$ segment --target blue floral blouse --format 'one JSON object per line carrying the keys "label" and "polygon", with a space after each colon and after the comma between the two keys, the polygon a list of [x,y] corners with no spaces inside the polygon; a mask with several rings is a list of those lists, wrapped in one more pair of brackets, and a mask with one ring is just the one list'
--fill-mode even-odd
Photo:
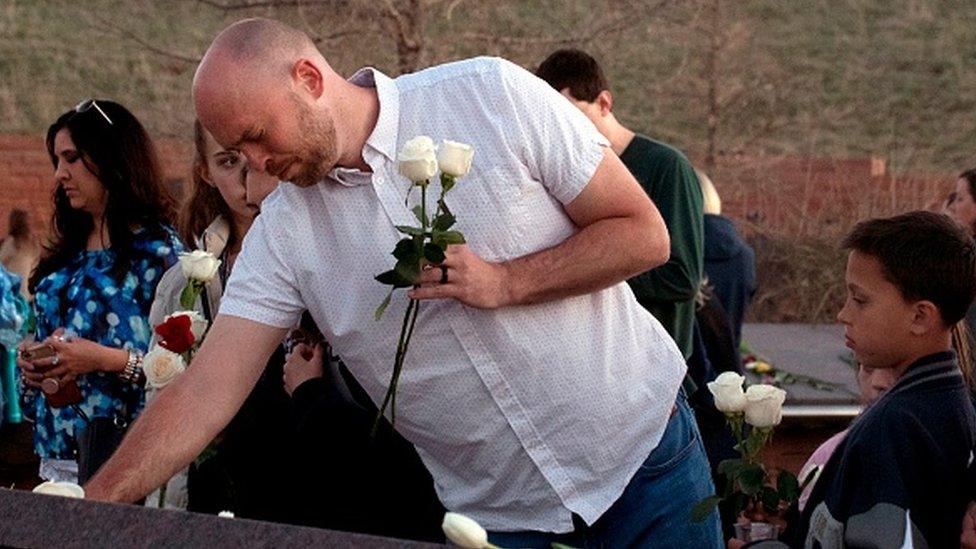
{"label": "blue floral blouse", "polygon": [[[67,265],[47,276],[38,283],[35,294],[35,308],[37,316],[37,341],[43,340],[58,328],[63,327],[81,337],[109,347],[147,351],[152,333],[148,318],[156,287],[164,272],[178,260],[177,254],[183,250],[183,245],[172,227],[164,226],[165,238],[150,238],[142,228],[134,233],[132,264],[121,283],[111,273],[117,255],[111,249],[82,252]],[[75,436],[87,422],[73,407],[53,408],[47,405],[43,392],[25,391],[25,415],[32,415],[35,421],[34,450],[40,458],[77,460]],[[77,382],[84,400],[77,405],[88,417],[134,417],[144,406],[144,391],[142,387],[121,381],[117,375],[104,372],[95,372],[78,376]]]}

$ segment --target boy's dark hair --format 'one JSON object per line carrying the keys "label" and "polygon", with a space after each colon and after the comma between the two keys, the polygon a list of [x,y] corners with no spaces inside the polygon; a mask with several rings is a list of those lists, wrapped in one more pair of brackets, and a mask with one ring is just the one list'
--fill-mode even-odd
{"label": "boy's dark hair", "polygon": [[889,218],[873,219],[859,223],[843,241],[843,247],[874,257],[882,264],[886,279],[896,286],[907,301],[927,300],[937,305],[945,326],[951,326],[963,318],[976,295],[976,244],[964,229],[947,216],[930,212],[918,211]]}
{"label": "boy's dark hair", "polygon": [[554,52],[541,63],[536,71],[536,75],[545,81],[558,91],[569,88],[570,95],[577,100],[589,102],[595,101],[600,92],[609,89],[609,85],[599,64],[594,58],[581,50],[573,49],[561,49]]}

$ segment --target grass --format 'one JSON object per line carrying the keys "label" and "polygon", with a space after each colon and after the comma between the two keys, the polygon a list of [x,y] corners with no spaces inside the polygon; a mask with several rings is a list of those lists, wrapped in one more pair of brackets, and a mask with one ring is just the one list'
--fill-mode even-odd
{"label": "grass", "polygon": [[[835,245],[856,220],[928,206],[948,189],[947,179],[972,164],[976,129],[976,71],[976,4],[937,0],[740,0],[501,0],[487,3],[442,1],[429,13],[425,49],[425,65],[481,54],[502,55],[531,69],[554,48],[570,45],[586,48],[603,62],[615,96],[615,113],[629,127],[674,144],[700,161],[706,148],[707,85],[716,83],[723,106],[717,113],[719,160],[711,175],[727,203],[727,210],[757,247],[762,286],[751,316],[755,320],[830,321],[839,303],[844,258]],[[360,0],[332,2],[332,8],[313,6],[219,10],[195,0],[150,1],[90,0],[6,0],[0,4],[0,133],[39,133],[59,114],[86,97],[111,97],[131,107],[154,135],[188,138],[194,114],[189,94],[194,64],[178,58],[198,58],[218,30],[242,16],[275,16],[318,35],[338,35],[320,46],[336,69],[345,75],[366,64],[395,75],[397,65],[393,37],[369,12],[376,3]],[[779,158],[868,158],[883,158],[894,177],[880,181],[834,169],[829,176],[803,164],[777,169]],[[711,37],[718,37],[718,69],[709,74],[706,62]],[[718,18],[709,8],[721,4]]]}

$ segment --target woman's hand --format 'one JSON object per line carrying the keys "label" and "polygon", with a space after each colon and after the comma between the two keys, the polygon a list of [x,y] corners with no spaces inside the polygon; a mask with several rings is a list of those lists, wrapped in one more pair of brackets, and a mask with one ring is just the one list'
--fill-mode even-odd
{"label": "woman's hand", "polygon": [[29,347],[34,345],[34,342],[22,341],[18,347],[17,364],[21,371],[24,383],[27,387],[39,388],[44,376],[33,364],[22,357],[21,353]]}
{"label": "woman's hand", "polygon": [[54,356],[38,360],[32,363],[36,370],[43,370],[42,377],[55,378],[64,381],[71,381],[80,375],[98,371],[113,372],[119,372],[123,370],[128,359],[128,352],[122,349],[107,347],[86,339],[77,337],[66,337],[64,328],[59,328],[43,342],[53,348],[55,352]]}
{"label": "woman's hand", "polygon": [[298,386],[307,381],[324,375],[323,363],[324,359],[324,349],[321,343],[317,344],[313,348],[304,343],[299,343],[286,358],[286,362],[283,367],[283,379],[286,392],[291,395]]}

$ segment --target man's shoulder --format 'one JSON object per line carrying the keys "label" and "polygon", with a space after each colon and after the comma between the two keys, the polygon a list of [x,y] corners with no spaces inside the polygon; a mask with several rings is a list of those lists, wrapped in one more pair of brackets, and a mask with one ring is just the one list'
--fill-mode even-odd
{"label": "man's shoulder", "polygon": [[514,75],[525,75],[529,74],[525,69],[508,60],[498,57],[481,56],[472,58],[450,62],[430,67],[416,72],[398,76],[395,80],[398,90],[402,93],[407,93],[434,86],[444,86],[453,83],[462,86],[477,82],[491,82],[501,84]]}

